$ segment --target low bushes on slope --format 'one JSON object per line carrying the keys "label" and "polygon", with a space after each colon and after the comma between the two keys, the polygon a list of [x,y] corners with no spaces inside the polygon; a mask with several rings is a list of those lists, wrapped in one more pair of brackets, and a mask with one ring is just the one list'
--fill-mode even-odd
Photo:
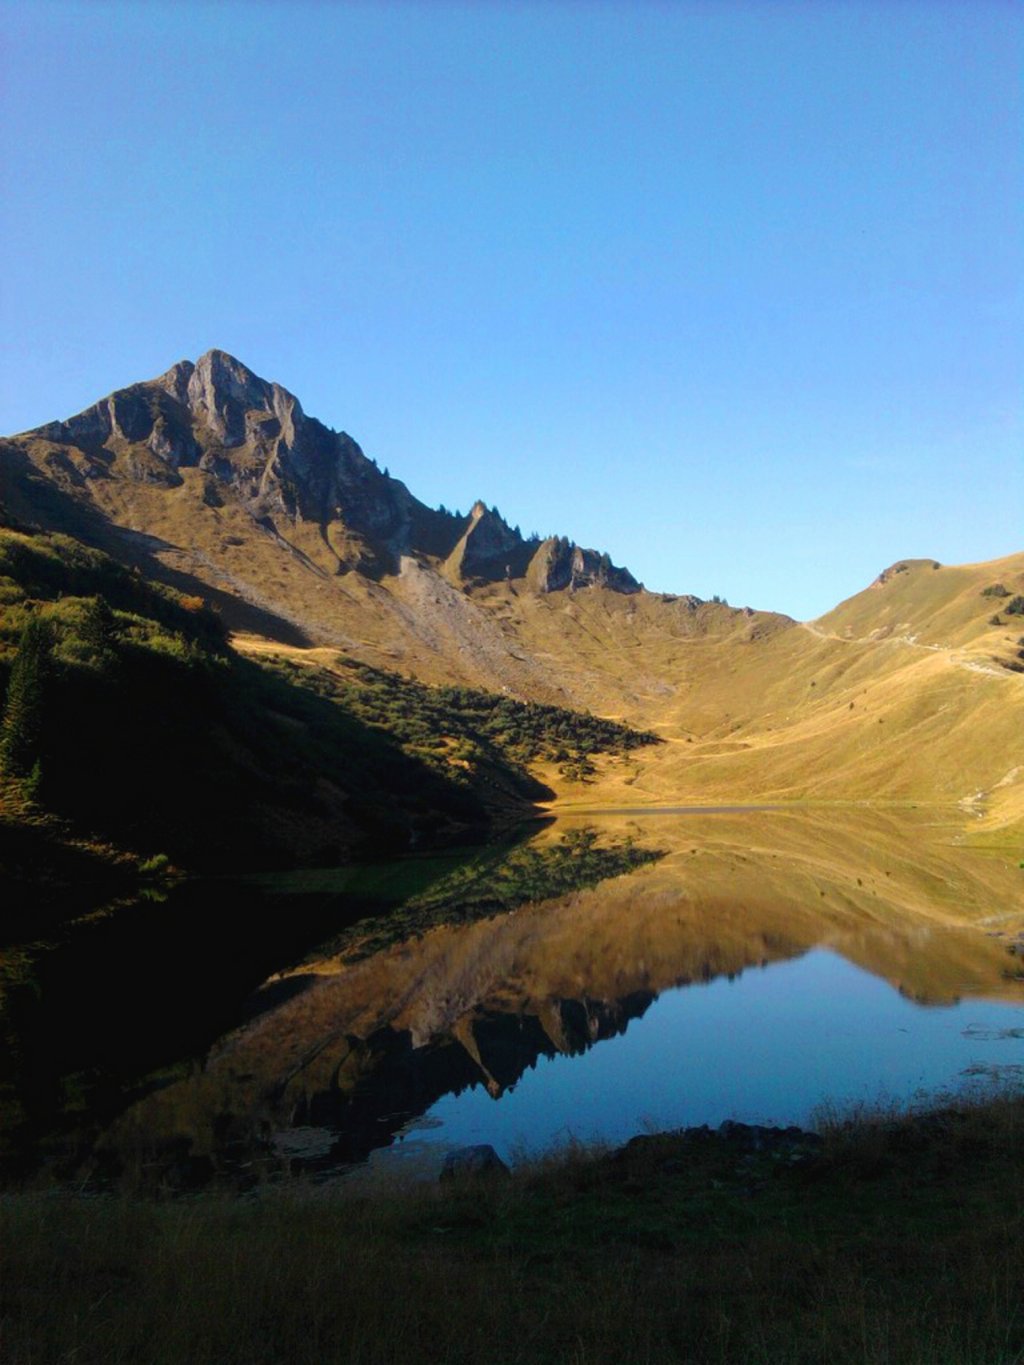
{"label": "low bushes on slope", "polygon": [[621,756],[636,748],[662,742],[658,735],[582,712],[517,699],[466,687],[431,687],[405,677],[342,657],[337,662],[347,676],[325,672],[315,675],[298,665],[290,664],[291,675],[341,703],[366,723],[385,728],[405,745],[432,755],[469,763],[497,754],[520,767],[539,761],[559,762],[566,776],[589,776],[589,762],[598,754]]}

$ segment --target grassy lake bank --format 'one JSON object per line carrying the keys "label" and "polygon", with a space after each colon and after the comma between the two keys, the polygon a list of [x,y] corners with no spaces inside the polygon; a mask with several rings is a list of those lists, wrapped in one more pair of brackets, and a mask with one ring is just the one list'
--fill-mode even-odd
{"label": "grassy lake bank", "polygon": [[434,1185],[268,1187],[245,1199],[204,1196],[162,1200],[79,1196],[60,1189],[9,1194],[0,1201],[3,1256],[0,1348],[8,1365],[45,1362],[246,1365],[427,1361],[516,1365],[520,1362],[772,1362],[892,1362],[901,1365],[1007,1365],[1024,1359],[1024,1186],[1024,1098],[1007,1091],[949,1101],[939,1109],[825,1120],[821,1148],[798,1159],[694,1132],[642,1137],[615,1151],[572,1149],[517,1167],[510,1178],[470,1179]]}

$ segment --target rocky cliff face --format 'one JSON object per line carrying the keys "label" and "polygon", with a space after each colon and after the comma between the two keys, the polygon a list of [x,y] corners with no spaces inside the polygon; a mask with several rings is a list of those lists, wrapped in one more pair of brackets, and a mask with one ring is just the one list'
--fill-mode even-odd
{"label": "rocky cliff face", "polygon": [[625,594],[637,593],[642,587],[627,569],[614,566],[608,554],[582,549],[563,537],[552,537],[542,543],[529,566],[528,581],[539,592],[551,592],[566,589],[572,590],[597,585]]}
{"label": "rocky cliff face", "polygon": [[156,380],[119,391],[75,417],[25,434],[64,447],[85,477],[117,477],[174,487],[182,484],[182,470],[194,466],[209,476],[208,503],[215,507],[226,494],[237,497],[258,521],[268,517],[312,522],[324,526],[336,522],[376,543],[373,549],[397,554],[405,549],[413,499],[403,484],[382,474],[351,438],[306,417],[297,398],[280,386],[263,380],[228,354],[214,349],[195,362],[181,361]]}
{"label": "rocky cliff face", "polygon": [[69,490],[84,490],[91,482],[115,479],[174,490],[183,484],[186,470],[196,469],[205,476],[203,502],[215,509],[229,499],[239,502],[255,521],[287,537],[289,527],[301,522],[320,529],[322,542],[336,558],[338,572],[357,570],[374,577],[398,571],[402,556],[413,555],[443,566],[447,577],[463,584],[525,577],[539,592],[598,584],[627,594],[640,587],[627,571],[614,568],[607,557],[565,541],[526,541],[480,501],[466,518],[427,508],[400,482],[379,470],[352,438],[306,416],[297,398],[279,385],[265,381],[229,354],[213,349],[194,362],[180,361],[157,379],[120,390],[67,421],[50,423],[14,440],[31,451],[34,464]]}

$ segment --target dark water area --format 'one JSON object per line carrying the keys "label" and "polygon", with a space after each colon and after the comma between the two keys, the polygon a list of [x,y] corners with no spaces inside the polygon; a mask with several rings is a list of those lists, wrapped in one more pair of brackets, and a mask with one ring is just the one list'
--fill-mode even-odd
{"label": "dark water area", "polygon": [[[385,916],[409,897],[481,854],[479,850],[457,850],[389,863],[273,876],[203,879],[149,888],[138,899],[123,898],[83,914],[76,896],[76,916],[65,924],[48,924],[37,939],[22,930],[18,941],[0,948],[0,1171],[9,1177],[26,1174],[48,1160],[62,1173],[88,1166],[95,1141],[116,1114],[184,1069],[199,1065],[209,1045],[248,1016],[258,987],[341,926],[368,916]],[[269,988],[260,1008],[291,993],[288,983]]]}
{"label": "dark water area", "polygon": [[0,954],[0,1160],[7,1181],[40,1177],[174,1189],[219,1185],[236,1189],[299,1175],[327,1180],[358,1166],[432,1174],[452,1146],[491,1141],[506,1158],[573,1139],[618,1142],[641,1130],[722,1121],[809,1123],[822,1104],[902,1102],[945,1089],[1024,1077],[1023,876],[1010,856],[965,849],[940,818],[923,814],[719,808],[640,818],[634,810],[565,821],[505,845],[353,867],[188,883],[152,899],[106,909]]}

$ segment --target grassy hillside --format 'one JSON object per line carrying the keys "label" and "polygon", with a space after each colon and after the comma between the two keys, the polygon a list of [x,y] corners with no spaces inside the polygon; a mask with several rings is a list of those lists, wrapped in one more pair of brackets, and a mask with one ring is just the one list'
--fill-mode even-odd
{"label": "grassy hillside", "polygon": [[824,632],[846,638],[897,639],[939,649],[964,649],[965,657],[989,664],[1014,659],[1018,636],[1024,633],[1024,553],[979,564],[948,567],[926,560],[901,561],[883,572],[869,588],[845,602],[814,623]]}
{"label": "grassy hillside", "polygon": [[[701,803],[770,800],[883,800],[963,803],[964,823],[974,836],[1019,842],[1024,830],[1024,675],[1015,671],[1024,631],[1007,607],[1015,601],[1024,555],[989,564],[934,569],[930,560],[891,574],[817,622],[800,625],[783,617],[643,593],[628,597],[598,589],[535,595],[513,584],[493,584],[473,592],[468,605],[508,642],[573,705],[658,733],[667,743],[632,750],[611,768],[598,763],[597,783],[579,784],[552,762],[539,770],[563,801],[573,804]],[[330,649],[289,650],[294,664],[333,666]],[[261,655],[271,646],[246,636],[239,647]],[[992,598],[984,590],[1005,580],[1006,597]]]}
{"label": "grassy hillside", "polygon": [[[657,730],[668,743],[640,752],[602,781],[601,800],[612,804],[772,800],[890,800],[962,803],[970,829],[1020,840],[1024,825],[1024,677],[1012,668],[1023,632],[1006,608],[1014,599],[1024,555],[990,564],[933,570],[931,560],[889,578],[807,626],[712,605],[661,604],[646,594],[630,600],[596,592],[528,599],[500,586],[489,589],[486,601],[537,656],[559,659],[564,686],[593,709]],[[1007,598],[983,596],[988,584],[1005,579]],[[559,788],[572,802],[590,802],[588,791]],[[1002,601],[1001,626],[989,624]]]}
{"label": "grassy hillside", "polygon": [[635,750],[660,743],[659,736],[581,712],[462,687],[427,686],[390,671],[377,669],[341,655],[315,663],[307,657],[272,652],[261,655],[286,677],[338,703],[371,726],[380,727],[428,761],[467,770],[502,761],[524,766],[544,761],[557,765],[563,778],[585,781],[596,772],[592,759],[601,754],[621,757]]}
{"label": "grassy hillside", "polygon": [[0,690],[5,699],[0,745],[6,788],[0,815],[0,848],[6,848],[7,875],[29,877],[28,842],[49,828],[40,812],[65,821],[64,831],[92,834],[148,856],[159,852],[188,867],[287,861],[334,862],[372,844],[405,845],[412,836],[521,817],[549,793],[530,773],[527,764],[543,756],[585,776],[591,755],[649,743],[655,738],[569,712],[466,691],[437,692],[358,665],[338,665],[333,673],[241,658],[229,646],[219,618],[202,600],[150,582],[69,537],[30,534],[0,529]]}

